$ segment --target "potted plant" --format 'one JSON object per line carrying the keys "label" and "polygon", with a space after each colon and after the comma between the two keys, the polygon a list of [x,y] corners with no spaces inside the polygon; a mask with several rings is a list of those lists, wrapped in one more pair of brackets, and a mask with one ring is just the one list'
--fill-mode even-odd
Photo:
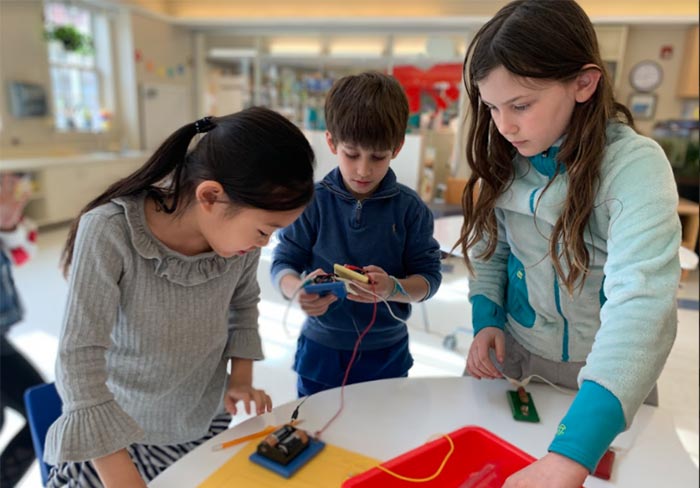
{"label": "potted plant", "polygon": [[44,36],[47,41],[56,41],[60,42],[66,52],[74,52],[82,54],[88,54],[92,52],[93,46],[91,37],[82,33],[72,25],[61,25],[45,31]]}

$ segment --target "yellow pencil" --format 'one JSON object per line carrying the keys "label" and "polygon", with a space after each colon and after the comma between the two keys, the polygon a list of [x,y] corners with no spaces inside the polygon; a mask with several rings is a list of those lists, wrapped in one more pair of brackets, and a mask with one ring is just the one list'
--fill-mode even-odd
{"label": "yellow pencil", "polygon": [[244,436],[213,446],[212,451],[218,451],[251,440],[270,434],[276,430],[276,426],[269,426],[258,432],[248,435]]}
{"label": "yellow pencil", "polygon": [[[212,449],[213,451],[217,451],[225,449],[242,443],[251,440],[268,435],[269,434],[280,428],[280,426],[268,426],[261,430],[252,434],[244,436],[213,446]],[[291,425],[297,425],[300,421],[295,420],[288,423]]]}

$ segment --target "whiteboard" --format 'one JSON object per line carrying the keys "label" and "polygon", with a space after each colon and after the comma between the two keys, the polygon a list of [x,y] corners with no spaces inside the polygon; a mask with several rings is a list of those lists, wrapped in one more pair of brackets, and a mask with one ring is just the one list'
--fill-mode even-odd
{"label": "whiteboard", "polygon": [[186,85],[159,83],[141,83],[139,91],[139,96],[141,112],[141,138],[144,150],[155,150],[171,134],[177,129],[193,120],[191,113],[192,106],[190,88]]}

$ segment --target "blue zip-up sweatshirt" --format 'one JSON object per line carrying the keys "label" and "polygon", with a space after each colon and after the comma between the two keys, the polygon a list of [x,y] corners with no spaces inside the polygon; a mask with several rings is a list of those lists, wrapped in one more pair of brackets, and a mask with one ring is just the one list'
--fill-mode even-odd
{"label": "blue zip-up sweatshirt", "polygon": [[[345,188],[339,168],[335,168],[320,182],[316,184],[314,200],[293,224],[279,231],[279,242],[274,251],[271,273],[273,282],[278,289],[281,278],[290,273],[298,275],[320,268],[327,272],[332,272],[334,263],[362,266],[375,265],[399,279],[419,273],[427,282],[430,288],[425,300],[436,292],[441,282],[439,245],[433,237],[433,214],[413,190],[397,182],[395,173],[390,169],[373,194],[360,202]],[[363,304],[344,299],[332,303],[324,315],[316,317],[307,317],[302,330],[303,335],[327,347],[343,350],[352,350],[359,334],[371,321],[373,304]],[[375,324],[362,341],[361,350],[371,350],[389,347],[408,335],[406,325],[391,317],[385,303],[379,302]],[[395,315],[405,320],[410,316],[411,306],[405,303],[389,302]]]}
{"label": "blue zip-up sweatshirt", "polygon": [[[498,225],[498,240],[495,254],[487,261],[474,259],[476,277],[470,281],[474,334],[488,326],[504,328],[531,353],[553,361],[587,361],[578,376],[580,389],[566,416],[562,421],[550,449],[582,464],[592,471],[616,435],[628,427],[639,407],[658,379],[675,337],[677,321],[675,297],[680,275],[678,252],[681,233],[677,211],[678,197],[670,165],[659,145],[620,123],[609,123],[606,133],[607,138],[593,210],[584,234],[585,243],[590,256],[589,273],[582,289],[570,296],[557,277],[548,250],[551,232],[560,214],[568,189],[568,174],[555,172],[558,146],[530,159],[517,155],[514,161],[516,177],[509,189],[497,199],[495,212]],[[474,248],[473,255],[478,256],[482,243]],[[543,193],[544,188],[551,179],[552,185]]]}

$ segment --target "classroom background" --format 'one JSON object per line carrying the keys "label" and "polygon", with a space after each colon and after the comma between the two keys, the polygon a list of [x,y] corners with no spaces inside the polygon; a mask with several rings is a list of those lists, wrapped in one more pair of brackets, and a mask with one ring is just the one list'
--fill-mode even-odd
{"label": "classroom background", "polygon": [[[32,261],[14,271],[27,311],[24,322],[14,326],[9,338],[35,362],[48,382],[54,379],[53,367],[67,288],[57,264],[69,220],[109,183],[139,167],[155,147],[177,127],[204,115],[223,115],[257,104],[277,110],[304,129],[317,155],[317,180],[335,165],[324,139],[323,100],[335,78],[371,69],[393,74],[407,91],[411,113],[405,147],[392,165],[401,182],[415,189],[432,209],[437,221],[460,214],[459,201],[468,173],[464,152],[465,97],[461,79],[464,50],[476,30],[507,1],[496,0],[369,0],[308,2],[277,0],[64,0],[0,0],[0,170],[22,173],[34,193],[25,213],[39,225],[39,251]],[[673,409],[675,429],[689,456],[698,467],[698,271],[692,267],[698,250],[698,194],[700,173],[698,4],[695,0],[631,1],[579,0],[594,23],[607,69],[613,74],[616,98],[631,108],[641,132],[656,139],[666,151],[678,184],[684,247],[691,252],[678,292],[680,321],[677,340],[659,383],[661,405]],[[410,321],[411,349],[416,361],[410,376],[461,375],[471,338],[466,269],[458,256],[444,259],[445,280],[437,296],[425,304],[417,305]],[[269,268],[273,243],[264,249],[259,272],[262,291],[261,329],[267,359],[256,366],[257,381],[279,405],[295,398],[295,377],[290,366],[303,313],[292,306],[286,325],[281,322],[287,303],[270,287]],[[0,446],[5,444],[22,422],[7,411]],[[26,488],[41,486],[36,466],[19,486]]]}

